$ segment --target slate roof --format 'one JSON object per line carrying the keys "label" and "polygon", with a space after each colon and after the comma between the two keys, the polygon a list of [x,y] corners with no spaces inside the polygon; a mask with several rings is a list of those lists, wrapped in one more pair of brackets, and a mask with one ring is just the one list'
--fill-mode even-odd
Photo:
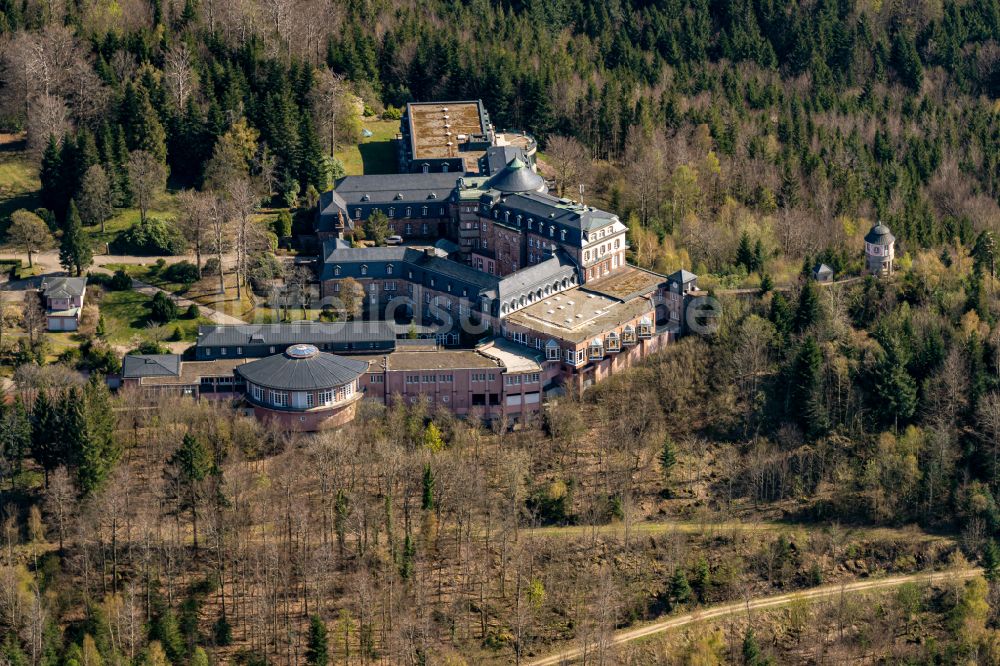
{"label": "slate roof", "polygon": [[484,188],[506,193],[513,193],[536,192],[545,188],[544,179],[530,168],[519,156],[515,156],[501,171],[487,181]]}
{"label": "slate roof", "polygon": [[576,272],[576,263],[564,252],[558,251],[551,257],[537,264],[529,266],[508,275],[501,279],[498,286],[498,296],[502,300],[513,294],[518,294],[525,289],[540,284],[544,284],[574,276]]}
{"label": "slate roof", "polygon": [[237,367],[235,372],[253,384],[277,390],[302,391],[327,389],[345,385],[355,380],[368,369],[368,362],[350,359],[323,352],[319,352],[314,355],[303,358],[295,358],[286,353],[278,354],[253,361]]}
{"label": "slate roof", "polygon": [[384,321],[349,321],[347,322],[298,322],[279,324],[211,325],[199,325],[197,346],[202,347],[253,345],[271,345],[282,347],[303,343],[314,344],[328,342],[373,342],[389,340],[395,340],[395,333],[391,324]]}
{"label": "slate roof", "polygon": [[892,243],[895,239],[889,228],[884,224],[880,222],[871,228],[869,232],[865,235],[864,241],[871,244],[882,245]]}
{"label": "slate roof", "polygon": [[514,146],[490,146],[480,160],[480,172],[489,176],[496,175],[501,171],[513,160],[517,158],[525,162],[528,161],[522,148]]}
{"label": "slate roof", "polygon": [[819,263],[814,266],[813,271],[814,275],[818,277],[821,276],[828,275],[832,276],[834,272],[832,268],[824,263]]}
{"label": "slate roof", "polygon": [[585,232],[605,227],[618,217],[611,213],[565,199],[561,199],[545,192],[521,192],[502,197],[497,203],[491,195],[486,195],[487,203],[497,205],[501,210],[506,209],[523,213],[547,224],[559,225]]}
{"label": "slate roof", "polygon": [[133,355],[124,356],[122,367],[122,378],[171,377],[180,375],[181,356],[175,354]]}
{"label": "slate roof", "polygon": [[59,277],[44,279],[40,287],[42,287],[45,298],[69,298],[77,296],[81,296],[84,292],[87,282],[87,278]]}
{"label": "slate roof", "polygon": [[684,269],[680,269],[667,277],[668,282],[674,282],[682,284],[685,284],[697,279],[697,275],[690,272]]}
{"label": "slate roof", "polygon": [[[423,201],[446,200],[455,188],[460,174],[452,173],[421,173],[417,174],[377,174],[357,176],[346,176],[337,181],[334,192],[348,203],[391,203],[395,201]],[[368,195],[368,200],[363,200],[364,195]]]}

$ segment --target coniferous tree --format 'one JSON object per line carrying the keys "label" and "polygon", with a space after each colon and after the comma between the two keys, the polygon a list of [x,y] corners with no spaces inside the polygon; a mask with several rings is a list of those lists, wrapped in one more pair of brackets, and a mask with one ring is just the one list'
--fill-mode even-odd
{"label": "coniferous tree", "polygon": [[907,421],[914,414],[917,404],[917,385],[906,369],[906,359],[901,355],[899,342],[887,337],[883,342],[884,353],[874,366],[872,380],[873,390],[877,398],[874,402],[877,411],[883,422],[895,426]]}
{"label": "coniferous tree", "polygon": [[992,231],[988,230],[983,230],[976,239],[971,254],[974,259],[975,266],[982,270],[988,269],[991,277],[995,277],[995,267],[997,251],[996,242]]}
{"label": "coniferous tree", "polygon": [[769,314],[769,319],[775,327],[777,331],[783,335],[787,335],[791,332],[794,319],[794,314],[787,299],[782,292],[776,292],[772,298]]}
{"label": "coniferous tree", "polygon": [[793,321],[793,327],[795,331],[801,333],[818,321],[821,308],[817,291],[813,280],[807,278],[799,295],[799,299]]}
{"label": "coniferous tree", "polygon": [[735,261],[736,265],[745,267],[748,273],[753,272],[757,266],[754,257],[753,252],[748,234],[744,231],[740,237],[736,253],[736,257]]}
{"label": "coniferous tree", "polygon": [[182,489],[180,500],[180,509],[189,511],[191,517],[194,549],[198,550],[198,507],[202,490],[200,485],[208,476],[212,472],[213,464],[211,453],[200,440],[188,432],[183,438],[181,445],[168,462],[177,481]]}
{"label": "coniferous tree", "polygon": [[327,666],[329,659],[329,653],[327,631],[325,624],[318,615],[313,615],[310,619],[309,633],[306,652],[305,656],[307,664],[311,666]]}
{"label": "coniferous tree", "polygon": [[422,495],[421,506],[422,510],[427,511],[433,510],[434,506],[435,479],[430,465],[426,464],[424,468],[422,483]]}
{"label": "coniferous tree", "polygon": [[58,142],[55,136],[50,134],[42,158],[39,176],[41,184],[41,196],[43,204],[49,209],[56,213],[57,217],[61,217],[66,205],[66,187],[62,168],[61,153]]}
{"label": "coniferous tree", "polygon": [[760,647],[752,628],[748,627],[744,636],[742,647],[743,662],[745,666],[760,666],[762,662],[762,655]]}
{"label": "coniferous tree", "polygon": [[0,417],[0,450],[7,463],[12,489],[15,485],[15,480],[19,477],[22,470],[24,459],[31,449],[32,437],[31,423],[20,396],[18,396],[10,407],[3,408]]}
{"label": "coniferous tree", "polygon": [[50,472],[62,465],[68,464],[68,453],[65,442],[61,437],[61,411],[53,404],[48,391],[42,390],[38,394],[34,402],[31,415],[31,456],[42,467],[45,477],[45,485],[48,486],[48,479]]}
{"label": "coniferous tree", "polygon": [[693,593],[686,575],[682,568],[677,568],[671,578],[669,588],[670,599],[673,604],[683,604],[689,602]]}
{"label": "coniferous tree", "polygon": [[808,336],[803,341],[792,363],[789,381],[791,415],[810,439],[820,436],[829,428],[828,417],[822,399],[820,370],[822,362],[822,354],[813,336]]}
{"label": "coniferous tree", "polygon": [[670,436],[666,434],[658,456],[661,467],[665,488],[669,489],[672,475],[672,471],[677,461],[676,450],[676,446]]}
{"label": "coniferous tree", "polygon": [[84,233],[80,216],[75,203],[71,200],[64,225],[63,234],[60,244],[59,258],[61,266],[69,272],[73,273],[77,276],[81,276],[84,270],[91,265],[93,258],[93,252],[89,239]]}

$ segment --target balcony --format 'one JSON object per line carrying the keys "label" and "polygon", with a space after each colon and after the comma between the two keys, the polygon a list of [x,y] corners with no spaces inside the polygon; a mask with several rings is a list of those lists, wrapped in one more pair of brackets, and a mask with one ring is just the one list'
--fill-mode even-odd
{"label": "balcony", "polygon": [[626,326],[623,331],[621,340],[623,344],[627,346],[636,344],[637,340],[636,333],[635,329],[631,326]]}
{"label": "balcony", "polygon": [[605,356],[603,344],[598,340],[594,340],[588,347],[588,360],[593,361],[601,361]]}
{"label": "balcony", "polygon": [[638,339],[650,339],[653,334],[653,326],[651,320],[645,316],[640,322],[638,329]]}
{"label": "balcony", "polygon": [[621,351],[621,340],[618,335],[612,332],[605,338],[605,347],[608,353],[616,353]]}

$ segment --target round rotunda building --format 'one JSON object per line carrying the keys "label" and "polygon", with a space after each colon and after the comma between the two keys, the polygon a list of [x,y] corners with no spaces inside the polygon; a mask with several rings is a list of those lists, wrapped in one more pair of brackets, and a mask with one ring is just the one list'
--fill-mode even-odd
{"label": "round rotunda building", "polygon": [[323,352],[313,345],[298,344],[290,347],[283,353],[259,359],[236,367],[235,371],[246,383],[246,400],[252,407],[256,417],[264,421],[277,420],[284,429],[302,431],[316,431],[345,424],[354,418],[357,403],[362,397],[358,380],[368,367],[368,362],[354,360]]}

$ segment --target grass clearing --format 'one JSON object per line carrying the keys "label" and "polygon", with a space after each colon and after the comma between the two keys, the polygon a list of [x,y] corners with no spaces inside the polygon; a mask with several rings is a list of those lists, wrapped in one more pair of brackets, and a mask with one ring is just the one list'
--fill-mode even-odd
{"label": "grass clearing", "polygon": [[335,155],[344,164],[346,175],[383,174],[391,174],[397,172],[397,149],[395,138],[399,131],[399,121],[362,118],[362,127],[371,131],[374,136],[367,138],[362,138],[360,144],[342,148]]}
{"label": "grass clearing", "polygon": [[181,340],[194,341],[197,336],[197,328],[199,324],[209,323],[206,318],[186,319],[182,308],[180,318],[164,324],[149,321],[150,302],[152,298],[142,293],[130,290],[126,291],[117,291],[95,290],[101,313],[105,321],[106,336],[110,342],[119,344],[132,345],[144,340],[167,341],[175,338],[175,333],[179,331]]}
{"label": "grass clearing", "polygon": [[5,230],[11,214],[15,211],[21,209],[34,210],[41,206],[40,193],[41,184],[38,175],[38,167],[29,160],[23,153],[15,152],[0,152],[0,224]]}

